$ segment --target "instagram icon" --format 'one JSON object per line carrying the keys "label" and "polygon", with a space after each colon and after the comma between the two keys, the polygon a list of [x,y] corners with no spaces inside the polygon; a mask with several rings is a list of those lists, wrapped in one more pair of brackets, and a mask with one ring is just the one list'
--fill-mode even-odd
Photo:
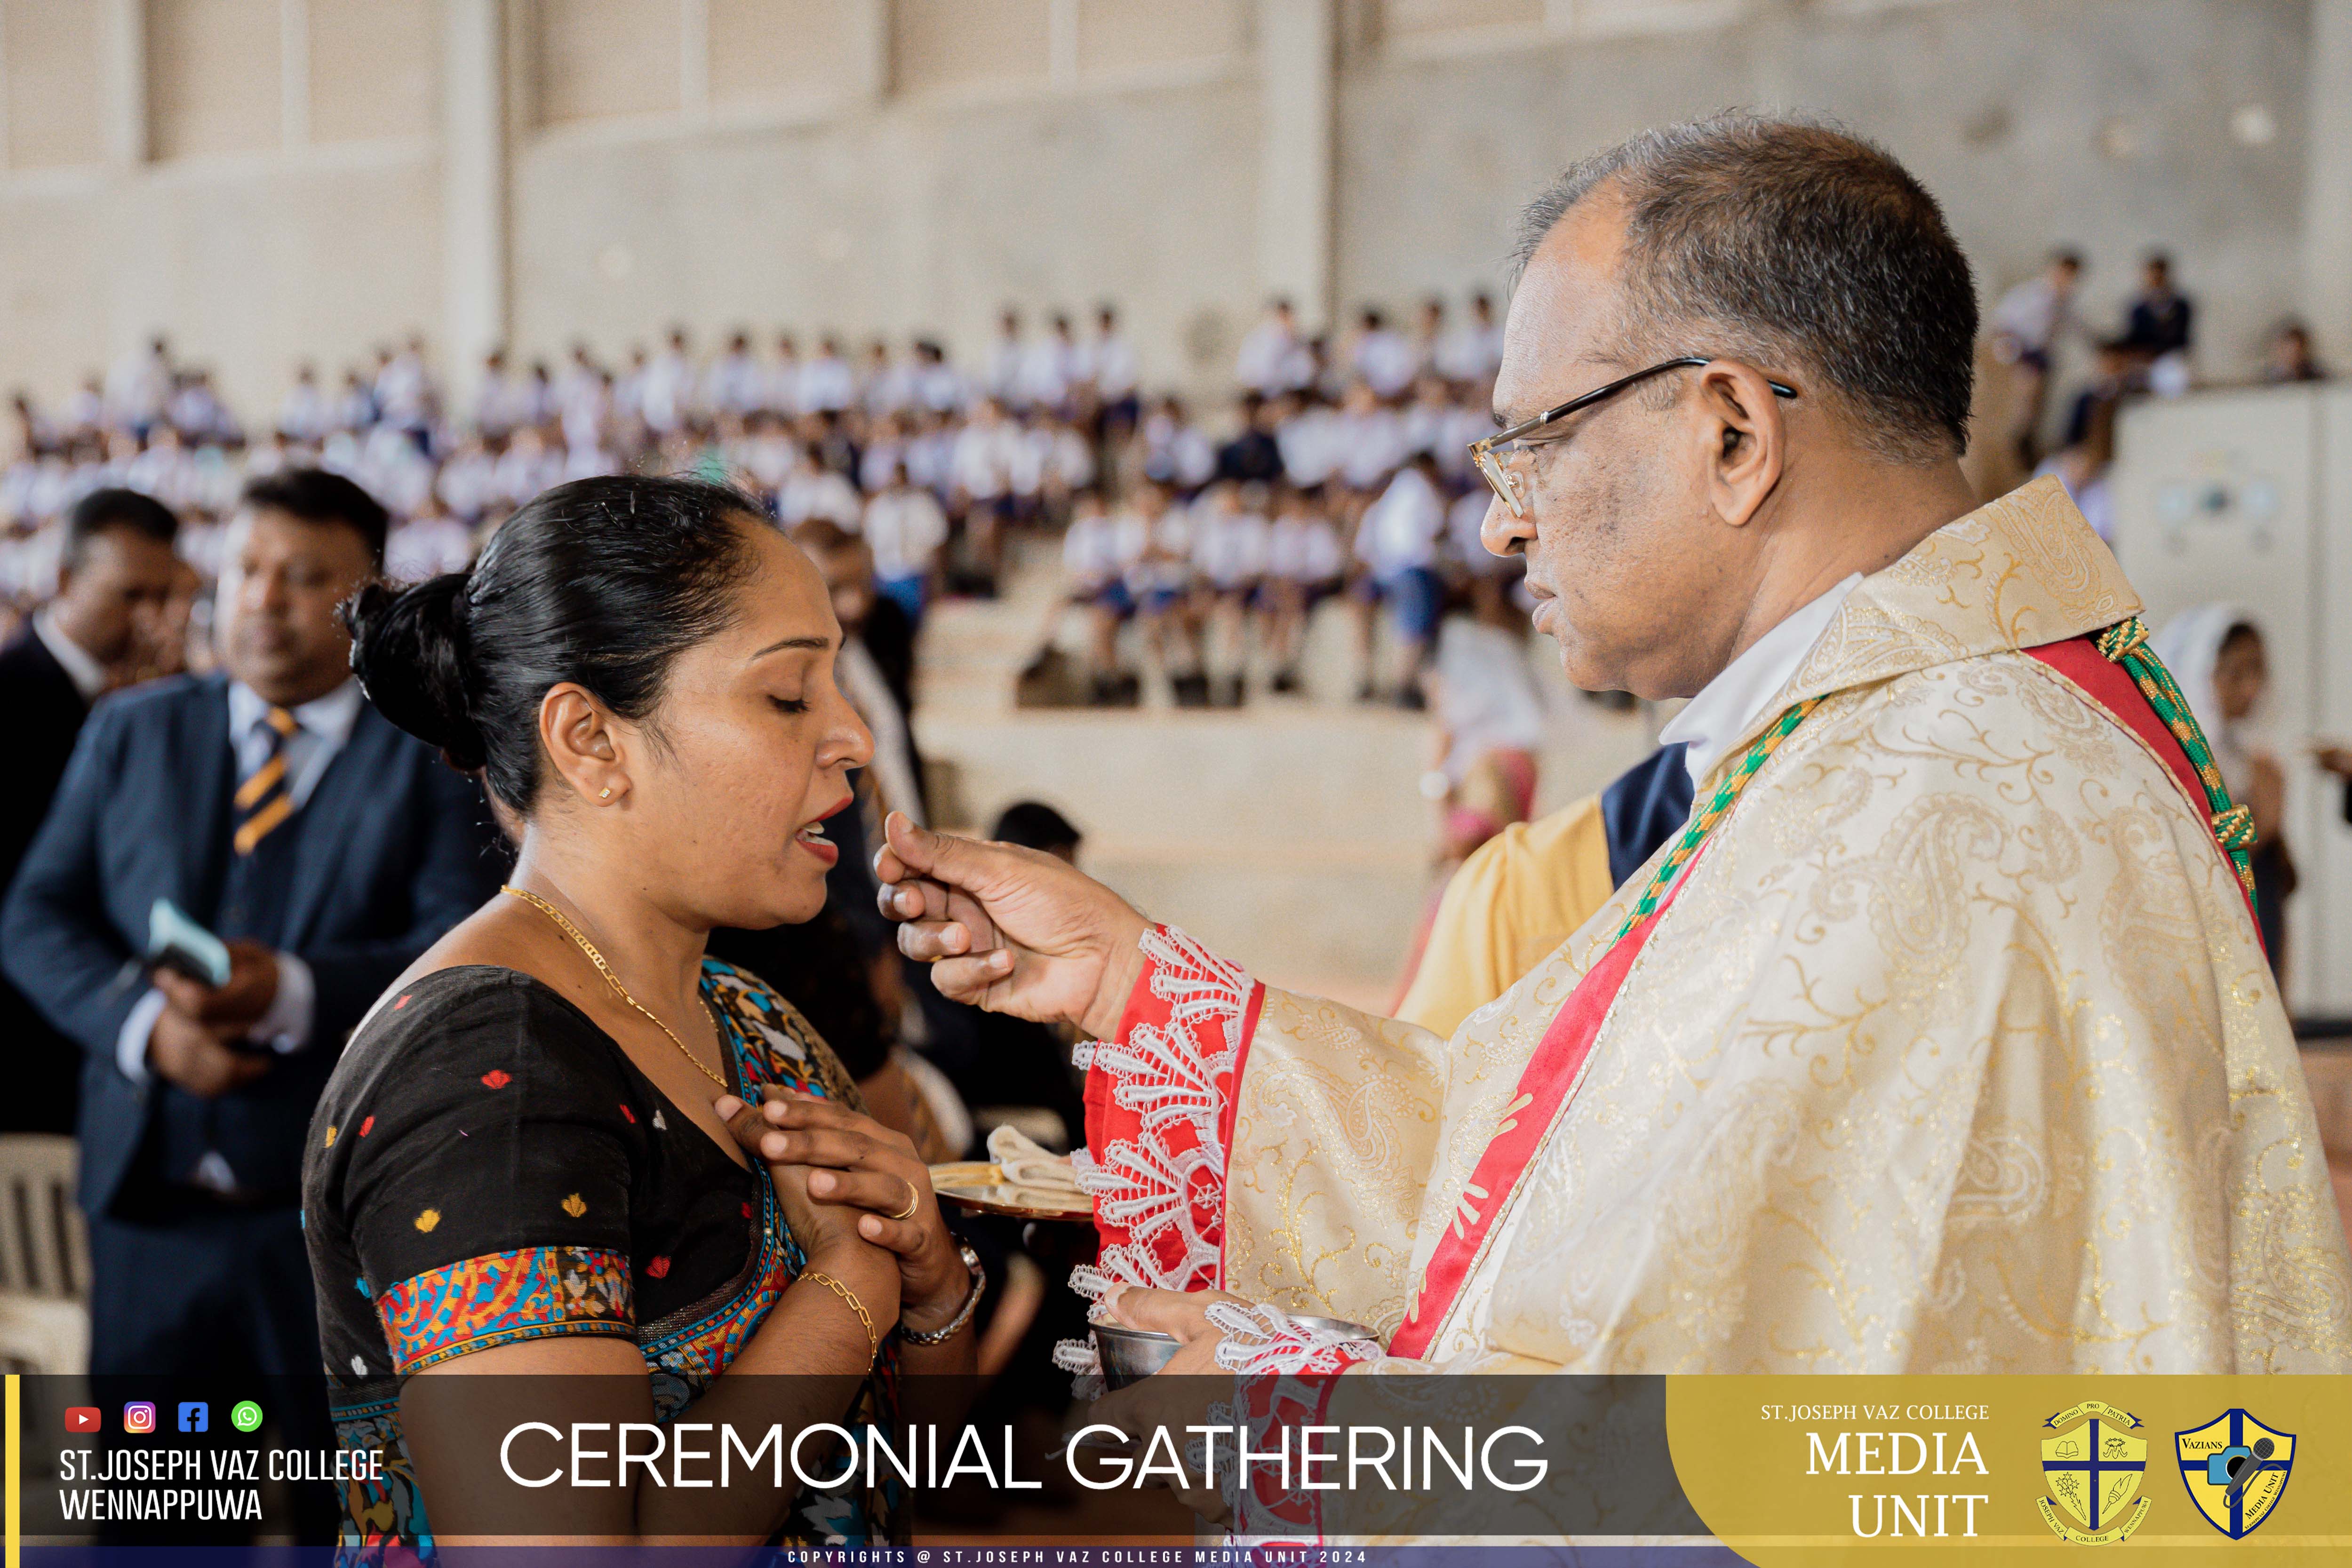
{"label": "instagram icon", "polygon": [[123,1425],[125,1432],[135,1434],[151,1433],[155,1430],[157,1416],[156,1407],[153,1402],[127,1402],[123,1413]]}

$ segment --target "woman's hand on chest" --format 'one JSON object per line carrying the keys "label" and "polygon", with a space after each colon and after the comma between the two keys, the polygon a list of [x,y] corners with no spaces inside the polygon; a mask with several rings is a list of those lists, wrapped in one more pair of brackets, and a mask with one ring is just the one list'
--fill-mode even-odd
{"label": "woman's hand on chest", "polygon": [[819,1237],[828,1243],[852,1241],[886,1249],[897,1260],[904,1317],[909,1328],[925,1333],[952,1320],[971,1287],[971,1277],[940,1214],[926,1166],[907,1137],[836,1103],[771,1086],[765,1104],[751,1106],[730,1095],[719,1098],[714,1107],[748,1153],[767,1163],[793,1227],[813,1255]]}

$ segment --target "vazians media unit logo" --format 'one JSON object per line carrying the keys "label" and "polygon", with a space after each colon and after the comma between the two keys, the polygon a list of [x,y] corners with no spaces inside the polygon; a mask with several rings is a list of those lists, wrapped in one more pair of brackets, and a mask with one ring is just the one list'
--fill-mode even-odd
{"label": "vazians media unit logo", "polygon": [[2151,1502],[2141,1492],[2147,1467],[2147,1442],[2137,1416],[2097,1400],[2087,1400],[2049,1416],[2042,1427],[2055,1434],[2041,1441],[2041,1459],[2047,1493],[2037,1503],[2043,1520],[2057,1535],[2078,1543],[2099,1544],[2127,1539],[2142,1523]]}
{"label": "vazians media unit logo", "polygon": [[2184,1482],[2192,1501],[2209,1522],[2233,1540],[2242,1539],[2268,1518],[2284,1490],[2295,1449],[2295,1436],[2270,1428],[2242,1408],[2232,1408],[2196,1429],[2176,1433],[2176,1448]]}

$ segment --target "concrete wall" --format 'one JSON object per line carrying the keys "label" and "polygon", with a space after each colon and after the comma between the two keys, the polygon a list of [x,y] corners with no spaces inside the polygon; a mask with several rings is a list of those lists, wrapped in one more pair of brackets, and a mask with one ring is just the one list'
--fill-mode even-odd
{"label": "concrete wall", "polygon": [[520,155],[515,175],[515,329],[519,343],[551,351],[579,331],[614,352],[681,319],[709,335],[740,322],[760,331],[838,327],[861,333],[945,329],[971,357],[982,352],[1003,302],[1085,309],[1102,298],[1122,302],[1155,376],[1179,371],[1189,336],[1205,332],[1217,364],[1229,363],[1232,313],[1254,300],[1257,96],[1250,83],[1228,80],[1183,87],[1054,96],[1041,100],[940,106],[918,102],[805,126],[635,139],[585,136],[542,138]]}
{"label": "concrete wall", "polygon": [[[388,0],[396,26],[357,0],[278,0],[275,40],[254,0],[0,0],[0,380],[53,394],[159,328],[252,408],[274,405],[298,353],[332,361],[418,327],[438,342],[483,299],[525,351],[554,353],[577,332],[614,353],[677,319],[708,337],[733,327],[945,331],[967,356],[982,349],[999,303],[1082,308],[1102,297],[1128,305],[1150,379],[1213,385],[1268,284],[1269,255],[1328,277],[1338,305],[1500,282],[1511,213],[1568,160],[1635,127],[1734,103],[1824,110],[1891,143],[1946,200],[1990,294],[2029,272],[2055,241],[2087,249],[2094,319],[2109,313],[2143,247],[2166,244],[2204,307],[2207,372],[2241,374],[2263,332],[2322,277],[2305,208],[2352,201],[2315,174],[2352,166],[2352,120],[2326,114],[2327,146],[2307,147],[2308,55],[2341,1],[2240,0]],[[502,13],[511,156],[501,241],[452,265],[444,234],[479,236],[480,214],[446,223],[446,126],[443,30],[485,4]],[[1259,40],[1337,35],[1333,112],[1270,115],[1290,62],[1260,61]],[[1332,200],[1296,200],[1316,152],[1275,141],[1328,131]],[[1293,26],[1301,6],[1331,18],[1323,34]]]}
{"label": "concrete wall", "polygon": [[[1370,48],[1341,81],[1339,258],[1342,298],[1402,296],[1430,284],[1490,279],[1509,246],[1516,204],[1576,157],[1640,128],[1733,106],[1825,111],[1890,147],[1937,194],[1975,265],[1985,298],[2037,270],[2054,243],[2077,245],[2091,260],[2083,298],[2095,325],[2117,314],[2146,248],[2165,246],[2202,308],[2200,359],[2205,374],[2242,376],[2276,319],[2302,308],[2305,56],[2311,20],[2306,0],[1954,0],[1924,5],[1751,5],[1736,23],[1678,33],[1452,49]],[[2232,135],[2232,115],[2255,109],[2269,116],[2269,141],[2249,146]]]}

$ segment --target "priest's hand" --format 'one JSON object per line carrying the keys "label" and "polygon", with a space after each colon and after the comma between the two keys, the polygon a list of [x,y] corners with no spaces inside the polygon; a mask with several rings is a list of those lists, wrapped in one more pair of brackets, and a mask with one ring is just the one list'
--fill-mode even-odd
{"label": "priest's hand", "polygon": [[[1162,1370],[1100,1398],[1088,1412],[1088,1420],[1113,1426],[1147,1448],[1153,1427],[1165,1428],[1178,1454],[1188,1453],[1188,1428],[1210,1425],[1210,1406],[1235,1399],[1234,1375],[1219,1368],[1213,1357],[1224,1335],[1206,1320],[1205,1308],[1216,1301],[1248,1305],[1243,1298],[1214,1291],[1187,1292],[1128,1287],[1104,1299],[1110,1315],[1131,1327],[1171,1334],[1183,1343]],[[1212,1525],[1230,1524],[1230,1508],[1213,1478],[1200,1478],[1205,1485],[1171,1489],[1182,1503]],[[1229,1463],[1234,1448],[1230,1433],[1221,1441],[1219,1456]]]}
{"label": "priest's hand", "polygon": [[901,925],[898,943],[906,956],[934,964],[933,979],[941,995],[992,1011],[1044,1022],[1068,1021],[1097,1039],[1111,1038],[1141,969],[1140,940],[1150,923],[1115,893],[1055,857],[1024,848],[930,832],[894,811],[885,821],[885,846],[875,855],[881,912]]}

